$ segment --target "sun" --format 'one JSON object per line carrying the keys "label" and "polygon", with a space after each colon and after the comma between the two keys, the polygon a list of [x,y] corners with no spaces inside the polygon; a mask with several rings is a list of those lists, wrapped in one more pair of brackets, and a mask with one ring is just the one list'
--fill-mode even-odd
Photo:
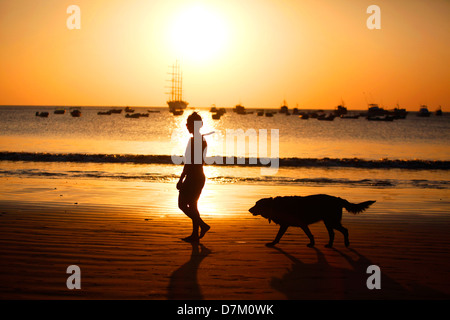
{"label": "sun", "polygon": [[228,30],[225,22],[222,16],[214,10],[203,5],[198,5],[181,10],[175,15],[171,23],[170,40],[172,49],[176,55],[184,60],[190,60],[196,62],[204,62],[210,60],[219,58],[223,52],[227,45],[228,35]]}

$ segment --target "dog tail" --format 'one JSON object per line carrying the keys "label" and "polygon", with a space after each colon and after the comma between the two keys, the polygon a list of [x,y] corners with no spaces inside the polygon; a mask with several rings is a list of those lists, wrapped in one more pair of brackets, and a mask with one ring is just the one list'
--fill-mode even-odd
{"label": "dog tail", "polygon": [[358,204],[354,204],[344,200],[344,202],[343,206],[347,211],[351,213],[356,214],[360,213],[364,211],[371,205],[377,201],[366,201]]}

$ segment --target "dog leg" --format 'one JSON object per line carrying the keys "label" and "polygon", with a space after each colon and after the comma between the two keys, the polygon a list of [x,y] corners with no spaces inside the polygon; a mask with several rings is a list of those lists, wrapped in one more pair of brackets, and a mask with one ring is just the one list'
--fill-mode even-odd
{"label": "dog leg", "polygon": [[324,246],[327,248],[332,248],[334,240],[334,232],[333,227],[329,224],[325,223],[327,230],[329,234],[329,243],[326,245]]}
{"label": "dog leg", "polygon": [[289,226],[285,226],[281,225],[276,237],[274,241],[266,244],[267,247],[272,247],[276,245],[280,240],[286,231],[288,227]]}
{"label": "dog leg", "polygon": [[349,242],[348,229],[347,229],[341,225],[335,228],[335,229],[341,232],[344,236],[344,242],[346,247],[349,247]]}
{"label": "dog leg", "polygon": [[308,226],[306,225],[302,226],[299,227],[303,230],[310,240],[310,243],[306,245],[311,248],[314,247],[315,243],[314,237],[311,232]]}

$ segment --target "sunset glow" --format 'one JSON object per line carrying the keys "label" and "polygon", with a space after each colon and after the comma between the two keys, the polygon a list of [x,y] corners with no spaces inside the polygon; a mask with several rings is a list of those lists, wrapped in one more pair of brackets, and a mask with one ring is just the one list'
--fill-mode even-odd
{"label": "sunset glow", "polygon": [[[450,298],[450,143],[450,0],[67,0],[0,0],[0,297],[6,300],[145,300],[145,313],[183,319],[243,315],[265,315],[284,320],[303,314],[298,301],[363,300],[442,300]],[[98,308],[104,318],[105,309],[117,314],[117,308]],[[309,310],[323,312],[315,302]],[[17,304],[11,304],[11,312],[17,313]]]}
{"label": "sunset glow", "polygon": [[173,51],[177,53],[178,56],[183,57],[185,62],[198,63],[207,62],[216,58],[221,55],[228,45],[227,38],[229,28],[221,18],[217,14],[203,6],[198,5],[183,9],[176,15],[174,16],[169,38],[173,47]]}
{"label": "sunset glow", "polygon": [[284,98],[292,106],[303,108],[333,108],[343,100],[349,109],[365,109],[368,103],[376,103],[390,108],[397,104],[410,110],[417,110],[422,103],[435,110],[440,104],[444,109],[450,104],[448,85],[450,81],[448,32],[450,5],[448,1],[439,0],[428,3],[421,1],[376,1],[381,10],[381,30],[369,30],[365,24],[370,15],[365,11],[373,2],[324,1],[320,2],[257,0],[237,1],[182,1],[178,0],[156,1],[131,0],[125,5],[119,0],[76,1],[81,13],[81,29],[69,30],[66,25],[68,3],[52,0],[36,3],[24,0],[0,2],[0,36],[2,43],[0,54],[0,105],[126,105],[165,106],[168,67],[178,58],[183,70],[184,95],[192,107],[208,107],[212,104],[223,107],[231,107],[240,102],[249,107],[278,108]]}

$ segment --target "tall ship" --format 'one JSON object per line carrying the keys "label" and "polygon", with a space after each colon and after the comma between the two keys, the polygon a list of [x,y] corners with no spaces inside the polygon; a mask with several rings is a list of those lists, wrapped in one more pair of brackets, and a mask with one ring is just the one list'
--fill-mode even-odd
{"label": "tall ship", "polygon": [[180,66],[178,61],[172,66],[172,70],[168,73],[172,76],[171,80],[171,91],[169,92],[170,98],[167,102],[169,107],[169,111],[173,113],[179,113],[186,109],[188,102],[184,101],[182,97],[182,75]]}

